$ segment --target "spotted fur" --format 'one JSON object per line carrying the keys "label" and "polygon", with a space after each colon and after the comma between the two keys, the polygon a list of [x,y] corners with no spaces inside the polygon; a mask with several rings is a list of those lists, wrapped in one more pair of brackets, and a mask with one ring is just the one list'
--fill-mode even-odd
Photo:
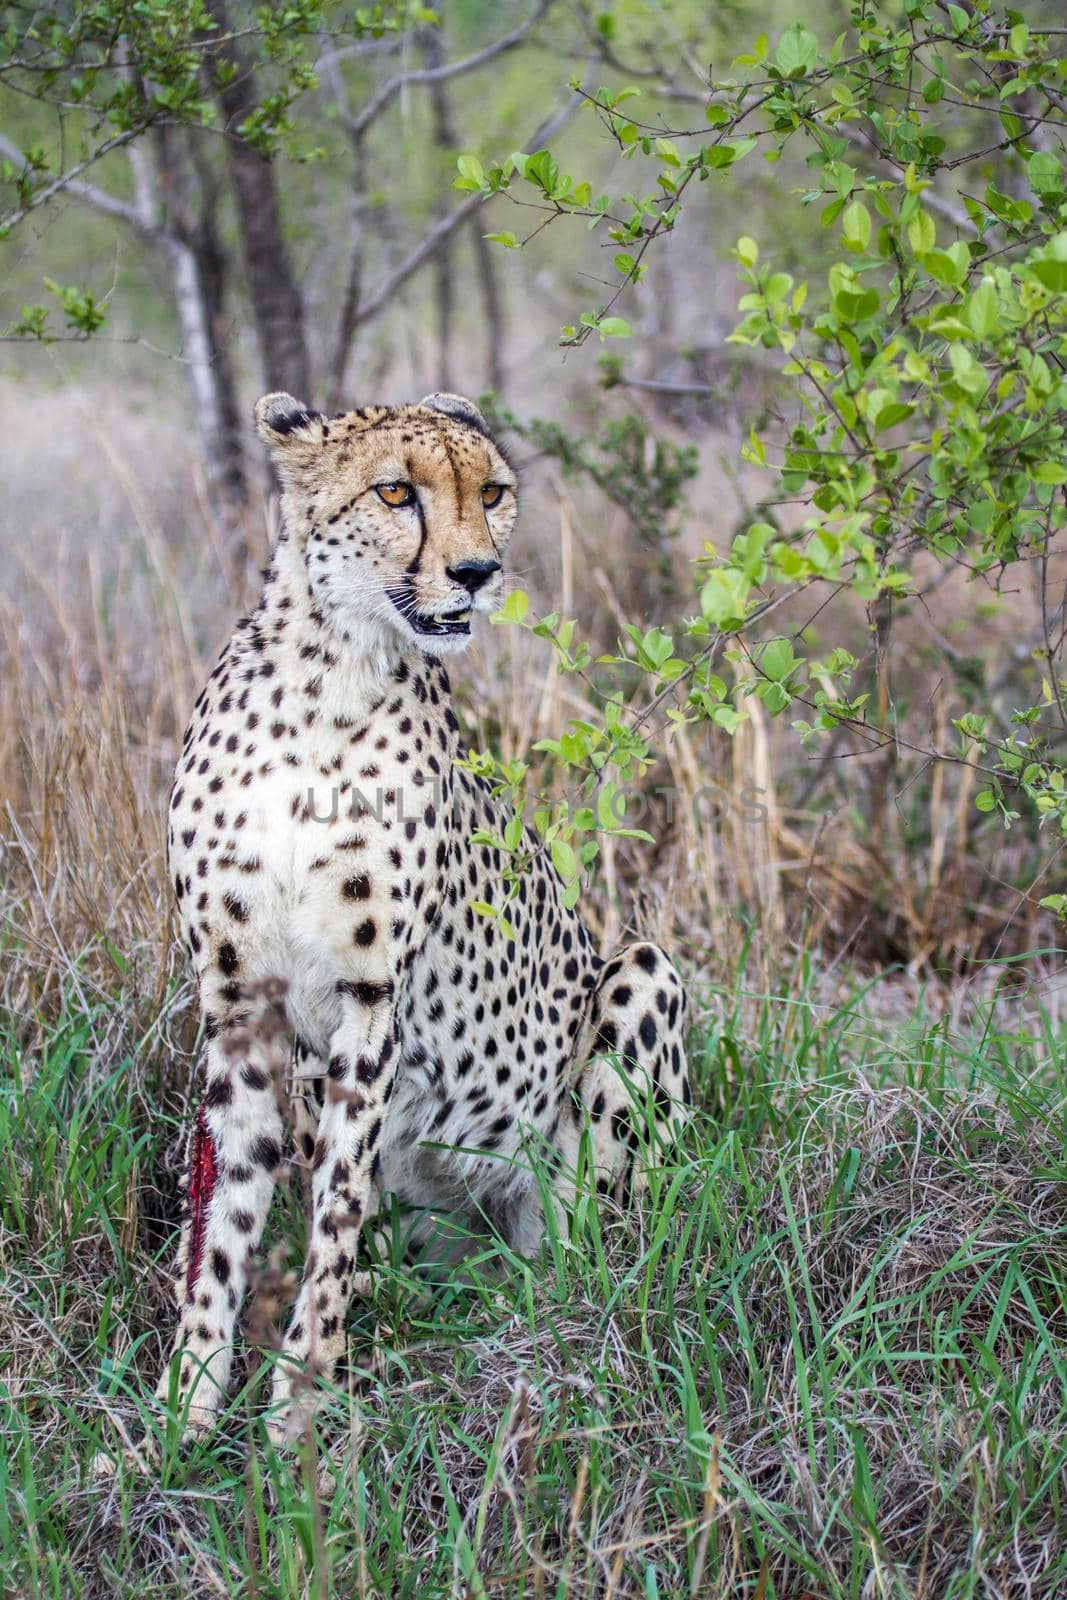
{"label": "spotted fur", "polygon": [[[600,1188],[613,1189],[630,1176],[638,1147],[634,1100],[645,1097],[662,1132],[674,1134],[690,1101],[683,1045],[684,990],[665,954],[652,944],[631,945],[604,963],[541,851],[508,910],[515,941],[473,911],[471,901],[501,902],[500,858],[469,840],[477,827],[502,826],[488,788],[457,765],[457,725],[442,657],[466,642],[470,610],[487,612],[500,602],[501,565],[515,515],[515,476],[476,407],[457,396],[435,394],[418,406],[365,409],[326,419],[287,396],[267,395],[255,412],[283,488],[283,525],[257,609],[239,624],[194,708],[170,798],[169,871],[199,986],[204,1032],[205,1095],[193,1139],[179,1266],[178,1393],[192,1426],[209,1424],[228,1383],[235,1325],[276,1178],[286,1159],[309,1168],[312,1211],[304,1275],[277,1374],[275,1428],[283,1432],[295,1371],[330,1371],[342,1355],[359,1232],[387,1191],[427,1213],[457,1211],[498,1226],[518,1250],[535,1250],[544,1222],[527,1155],[532,1140],[554,1152],[558,1193],[566,1200],[587,1125]],[[269,1001],[269,1026],[250,1014],[250,997],[281,978]],[[293,1152],[286,1156],[286,1099],[293,1110]]]}

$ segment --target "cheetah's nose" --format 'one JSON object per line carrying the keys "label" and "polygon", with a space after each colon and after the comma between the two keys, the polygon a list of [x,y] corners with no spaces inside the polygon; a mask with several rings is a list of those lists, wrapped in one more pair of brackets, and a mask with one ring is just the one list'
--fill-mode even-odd
{"label": "cheetah's nose", "polygon": [[451,580],[464,586],[471,595],[480,589],[493,575],[501,570],[501,562],[494,560],[470,559],[445,568],[447,575]]}

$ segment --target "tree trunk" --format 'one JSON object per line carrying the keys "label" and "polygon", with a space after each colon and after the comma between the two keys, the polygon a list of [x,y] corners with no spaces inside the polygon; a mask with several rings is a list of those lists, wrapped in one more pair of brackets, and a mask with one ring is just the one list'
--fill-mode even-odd
{"label": "tree trunk", "polygon": [[239,222],[246,275],[266,383],[270,389],[286,390],[305,402],[313,398],[302,305],[286,245],[274,172],[270,162],[236,131],[258,104],[255,78],[233,39],[225,0],[207,0],[206,7],[224,37],[217,44],[217,55],[235,70],[216,93],[226,120],[226,144]]}
{"label": "tree trunk", "polygon": [[326,409],[330,412],[337,410],[343,402],[346,372],[355,335],[362,292],[365,262],[364,239],[364,226],[367,203],[366,160],[362,141],[356,141],[353,150],[352,196],[350,202],[350,245],[349,262],[327,378]]}
{"label": "tree trunk", "polygon": [[226,397],[221,394],[210,328],[210,319],[203,279],[194,249],[182,239],[167,238],[175,302],[181,330],[183,353],[193,395],[195,419],[210,490],[221,488],[228,497],[238,497],[243,491],[243,473],[239,460],[235,460],[232,451],[232,431]]}
{"label": "tree trunk", "polygon": [[226,489],[234,498],[245,499],[244,442],[248,432],[248,421],[239,405],[236,379],[230,347],[230,330],[226,316],[226,291],[231,265],[217,228],[216,193],[206,173],[200,172],[201,203],[192,242],[196,257],[212,351],[227,471]]}
{"label": "tree trunk", "polygon": [[183,359],[192,395],[194,420],[210,496],[221,498],[220,514],[228,536],[237,521],[246,491],[242,444],[235,383],[221,321],[225,260],[215,232],[211,196],[205,193],[201,219],[192,212],[189,178],[176,130],[162,130],[151,144],[145,139],[130,146],[129,155],[138,212],[146,228],[156,229],[161,214],[167,213],[170,224],[157,234],[168,255],[175,306],[181,335]]}
{"label": "tree trunk", "polygon": [[496,264],[491,246],[484,236],[482,217],[475,215],[471,233],[482,298],[486,355],[485,364],[485,381],[488,388],[498,394],[503,392],[505,367],[505,324]]}
{"label": "tree trunk", "polygon": [[[453,242],[450,238],[442,248],[434,263],[434,303],[436,319],[436,353],[434,383],[436,389],[448,391],[453,387],[452,362],[452,347],[455,304],[453,278],[454,259]],[[429,88],[434,147],[443,157],[456,146],[456,138],[452,123],[448,89],[444,81],[432,81]],[[438,25],[425,28],[423,35],[423,58],[426,68],[437,70],[445,64],[444,20],[443,11],[440,7]],[[434,209],[434,216],[439,217],[443,211],[439,200]]]}

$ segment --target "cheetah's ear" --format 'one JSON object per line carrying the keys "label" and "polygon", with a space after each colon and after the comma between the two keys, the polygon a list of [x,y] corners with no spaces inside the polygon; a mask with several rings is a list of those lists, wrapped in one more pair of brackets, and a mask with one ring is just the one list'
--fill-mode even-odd
{"label": "cheetah's ear", "polygon": [[470,426],[487,437],[491,437],[489,425],[483,414],[471,400],[457,394],[448,392],[435,392],[424,398],[420,403],[422,407],[435,410]]}
{"label": "cheetah's ear", "polygon": [[257,432],[268,448],[272,459],[277,466],[306,464],[318,453],[322,445],[326,420],[321,414],[310,410],[288,393],[276,392],[265,395],[257,402],[254,412]]}

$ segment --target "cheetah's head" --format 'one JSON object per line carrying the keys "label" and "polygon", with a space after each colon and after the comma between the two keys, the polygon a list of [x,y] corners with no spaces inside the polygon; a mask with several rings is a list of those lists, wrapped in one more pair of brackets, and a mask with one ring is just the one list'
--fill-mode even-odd
{"label": "cheetah's head", "polygon": [[440,655],[463,647],[469,638],[472,611],[491,612],[501,601],[503,558],[516,513],[516,477],[481,412],[467,399],[448,393],[431,394],[418,405],[364,408],[329,418],[309,410],[287,393],[272,393],[261,399],[255,409],[257,429],[269,450],[283,488],[283,516],[288,536],[303,552],[309,582],[318,604],[344,627],[382,623],[422,649]]}

